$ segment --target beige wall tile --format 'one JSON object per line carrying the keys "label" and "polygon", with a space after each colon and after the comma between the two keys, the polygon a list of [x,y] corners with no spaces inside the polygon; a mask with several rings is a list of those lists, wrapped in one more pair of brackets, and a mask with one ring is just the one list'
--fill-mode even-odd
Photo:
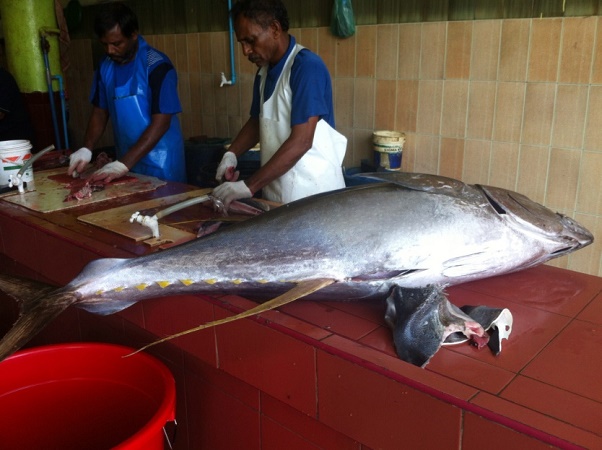
{"label": "beige wall tile", "polygon": [[298,43],[316,53],[318,49],[318,28],[301,28],[298,34],[295,35]]}
{"label": "beige wall tile", "polygon": [[196,73],[200,72],[200,53],[199,34],[197,33],[186,34],[186,46],[187,54],[186,54],[188,65],[188,71],[191,73]]}
{"label": "beige wall tile", "polygon": [[[373,162],[372,137],[373,130],[354,128],[353,131],[353,139],[352,156],[353,166],[359,166],[362,159],[367,159]],[[350,148],[348,144],[348,153]]]}
{"label": "beige wall tile", "polygon": [[318,41],[317,52],[326,65],[332,77],[335,77],[336,61],[336,55],[337,41],[331,33],[329,27],[322,27],[317,29]]}
{"label": "beige wall tile", "polygon": [[176,34],[174,38],[175,40],[175,54],[173,58],[171,58],[178,72],[189,72],[188,56],[187,39],[187,34]]}
{"label": "beige wall tile", "polygon": [[521,136],[521,125],[523,121],[523,115],[525,99],[525,93],[526,87],[524,83],[512,82],[499,82],[497,85],[497,90],[495,106],[495,113],[493,129],[493,138],[495,141],[518,142]]}
{"label": "beige wall tile", "polygon": [[581,213],[594,214],[599,214],[602,209],[602,153],[585,152],[583,155],[581,171],[579,179],[577,211]]}
{"label": "beige wall tile", "polygon": [[462,21],[460,22],[449,22],[448,27],[446,45],[445,76],[446,80],[453,79],[468,79],[470,74],[471,52],[473,21],[466,22]]}
{"label": "beige wall tile", "polygon": [[374,125],[374,109],[375,87],[375,80],[371,78],[356,78],[354,85],[354,118],[353,127],[358,128],[368,129],[372,130]]}
{"label": "beige wall tile", "polygon": [[585,139],[585,149],[590,150],[602,151],[602,86],[591,86],[590,90]]}
{"label": "beige wall tile", "polygon": [[446,81],[444,84],[442,113],[441,130],[441,135],[445,137],[461,137],[465,136],[466,130],[468,103],[468,99],[469,81]]}
{"label": "beige wall tile", "polygon": [[[212,73],[212,64],[211,33],[204,32],[206,33],[198,33],[199,38],[200,66],[201,73]],[[241,73],[243,69],[242,65],[244,64],[239,64],[238,69]]]}
{"label": "beige wall tile", "polygon": [[464,139],[450,138],[442,138],[441,141],[440,157],[439,170],[439,174],[445,176],[457,179],[461,179],[464,159]]}
{"label": "beige wall tile", "polygon": [[499,60],[501,29],[501,21],[475,21],[473,29],[473,40],[470,69],[470,77],[474,80],[495,80],[497,75]]}
{"label": "beige wall tile", "polygon": [[396,122],[395,129],[407,133],[416,131],[418,100],[418,92],[419,82],[416,80],[397,80],[396,117]]}
{"label": "beige wall tile", "polygon": [[532,23],[530,41],[530,50],[528,72],[528,81],[556,81],[557,77],[560,46],[560,40],[562,24],[562,19],[535,19]]}
{"label": "beige wall tile", "polygon": [[517,185],[517,191],[527,196],[533,200],[543,204],[545,200],[545,196],[546,186],[550,156],[550,147],[522,145],[520,149],[519,160],[519,167]]}
{"label": "beige wall tile", "polygon": [[556,147],[567,147],[578,148],[583,145],[587,102],[588,89],[587,85],[558,85],[555,106],[555,113],[552,140],[552,145]]}
{"label": "beige wall tile", "polygon": [[598,16],[596,19],[597,22],[596,27],[596,37],[595,37],[597,45],[593,48],[593,67],[591,79],[591,82],[597,84],[602,84],[602,45],[599,44],[602,42],[602,17]]}
{"label": "beige wall tile", "polygon": [[396,116],[396,94],[397,82],[394,80],[376,80],[376,96],[374,129],[395,130]]}
{"label": "beige wall tile", "polygon": [[470,85],[468,116],[467,133],[466,134],[468,138],[482,139],[491,139],[492,135],[494,111],[495,111],[495,103],[496,85],[494,82],[480,81],[472,81]]}
{"label": "beige wall tile", "polygon": [[376,63],[376,75],[377,79],[385,79],[392,80],[396,78],[397,74],[399,51],[399,25],[395,24],[389,25],[381,25],[377,27],[377,40]]}
{"label": "beige wall tile", "polygon": [[[176,35],[164,35],[161,49],[175,64],[177,52],[176,45],[176,38],[175,40]],[[160,43],[162,39],[158,38],[158,43]]]}
{"label": "beige wall tile", "polygon": [[489,183],[490,185],[512,190],[516,190],[518,174],[519,156],[519,143],[511,143],[493,142],[491,149],[491,167],[489,177]]}
{"label": "beige wall tile", "polygon": [[237,83],[233,85],[226,85],[220,89],[226,93],[226,99],[227,115],[231,117],[232,116],[236,116],[240,117],[241,113],[241,103],[240,98],[241,94],[240,87],[240,83]]}
{"label": "beige wall tile", "polygon": [[443,90],[443,81],[420,81],[419,85],[418,104],[416,127],[417,133],[435,134],[439,134],[441,125],[442,96]]}
{"label": "beige wall tile", "polygon": [[439,136],[421,135],[415,135],[415,146],[413,171],[420,173],[437,174],[438,172],[439,150],[440,140]]}
{"label": "beige wall tile", "polygon": [[221,32],[219,33],[212,33],[211,36],[212,58],[212,73],[219,75],[222,72],[226,72],[230,66],[229,61],[229,42],[227,32]]}
{"label": "beige wall tile", "polygon": [[376,69],[377,43],[377,27],[373,25],[368,26],[360,26],[356,27],[356,35],[355,75],[358,77],[374,77]]}
{"label": "beige wall tile", "polygon": [[592,60],[595,32],[595,28],[597,21],[597,17],[576,17],[563,19],[563,29],[561,47],[561,54],[559,74],[559,82],[572,83],[585,83],[589,82],[592,64]]}
{"label": "beige wall tile", "polygon": [[406,142],[405,142],[402,154],[402,171],[409,172],[414,171],[415,163],[415,159],[416,139],[417,135],[413,133],[406,133]]}
{"label": "beige wall tile", "polygon": [[522,19],[502,21],[502,32],[500,53],[499,72],[498,79],[501,81],[525,81],[527,74],[527,65],[529,49],[529,41],[531,21]]}
{"label": "beige wall tile", "polygon": [[349,128],[353,127],[354,101],[354,78],[336,78],[334,81],[335,112],[336,124],[337,127]]}
{"label": "beige wall tile", "polygon": [[443,78],[444,71],[446,32],[446,22],[437,22],[435,23],[423,23],[421,33],[421,45],[420,80],[439,80]]}
{"label": "beige wall tile", "polygon": [[489,184],[489,170],[491,163],[491,142],[482,140],[466,140],[465,143],[462,180],[467,183],[472,184],[476,183],[485,184]]}
{"label": "beige wall tile", "polygon": [[576,200],[577,188],[579,184],[579,173],[581,162],[581,152],[576,150],[572,150],[552,148],[550,156],[550,165],[548,175],[548,180],[546,190],[546,204],[549,208],[561,211],[574,211],[576,204]]}
{"label": "beige wall tile", "polygon": [[398,75],[399,79],[418,79],[420,71],[421,39],[422,39],[421,24],[399,24],[399,58]]}
{"label": "beige wall tile", "polygon": [[525,111],[523,118],[523,127],[522,142],[526,144],[539,145],[550,145],[550,134],[552,125],[555,95],[555,84],[547,83],[528,83],[526,92]]}
{"label": "beige wall tile", "polygon": [[356,35],[345,39],[337,39],[336,44],[337,44],[336,57],[336,66],[335,77],[351,77],[355,76],[356,54]]}

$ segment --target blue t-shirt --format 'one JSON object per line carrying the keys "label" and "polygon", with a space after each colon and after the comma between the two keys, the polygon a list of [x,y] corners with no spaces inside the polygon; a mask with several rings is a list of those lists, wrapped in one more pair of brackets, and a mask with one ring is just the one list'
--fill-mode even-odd
{"label": "blue t-shirt", "polygon": [[[335,128],[334,111],[332,97],[332,87],[330,75],[326,66],[319,56],[307,49],[303,49],[296,55],[291,69],[290,84],[292,92],[291,119],[290,127],[307,122],[310,117],[318,116]],[[277,81],[281,74],[286,60],[296,44],[295,38],[290,35],[290,42],[286,53],[277,64],[268,69],[264,92],[264,102],[269,99],[273,92]],[[250,113],[252,117],[259,117],[260,111],[260,79],[258,71],[254,81],[253,99]]]}
{"label": "blue t-shirt", "polygon": [[[149,46],[147,52],[147,56],[149,68],[148,73],[148,81],[150,89],[150,97],[149,102],[151,106],[150,114],[176,114],[182,112],[182,108],[179,99],[177,91],[177,74],[171,62],[167,56],[161,52]],[[90,97],[91,101],[93,105],[103,109],[108,109],[107,91],[99,73],[100,68],[95,71]],[[123,65],[114,63],[107,57],[101,64],[114,64],[115,80],[115,86],[123,86],[128,80],[132,78],[135,67],[135,60]]]}

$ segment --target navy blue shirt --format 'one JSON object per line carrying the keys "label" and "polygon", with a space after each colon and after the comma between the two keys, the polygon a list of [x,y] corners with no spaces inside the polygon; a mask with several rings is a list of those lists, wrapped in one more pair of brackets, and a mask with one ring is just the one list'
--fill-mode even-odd
{"label": "navy blue shirt", "polygon": [[[334,110],[332,96],[332,87],[330,75],[326,66],[319,56],[307,49],[303,49],[296,55],[291,69],[290,84],[292,92],[291,119],[291,126],[306,123],[310,117],[317,116],[329,123],[331,127],[335,128]],[[269,99],[273,92],[277,81],[282,72],[285,63],[296,43],[295,37],[290,36],[290,42],[286,53],[276,65],[269,67],[266,79],[264,93],[264,102]],[[253,98],[251,109],[251,117],[259,118],[260,110],[260,79],[258,70],[254,83]]]}

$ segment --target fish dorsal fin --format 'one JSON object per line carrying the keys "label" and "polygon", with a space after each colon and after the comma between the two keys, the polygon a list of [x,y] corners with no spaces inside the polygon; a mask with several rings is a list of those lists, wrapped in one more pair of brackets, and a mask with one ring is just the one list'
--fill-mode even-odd
{"label": "fish dorsal fin", "polygon": [[202,325],[171,335],[144,346],[127,356],[133,355],[157,344],[198,331],[234,321],[262,313],[292,302],[308,295],[334,283],[337,280],[331,279],[315,279],[302,282],[298,284],[293,288],[285,293],[269,301],[262,303],[255,307],[230,317],[206,323]]}

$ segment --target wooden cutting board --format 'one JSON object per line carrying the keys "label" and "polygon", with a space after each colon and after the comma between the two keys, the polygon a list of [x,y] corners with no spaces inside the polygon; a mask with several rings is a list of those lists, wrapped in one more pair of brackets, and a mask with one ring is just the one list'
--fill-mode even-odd
{"label": "wooden cutting board", "polygon": [[147,191],[152,191],[167,183],[155,177],[129,173],[130,178],[126,179],[127,182],[120,182],[119,179],[105,187],[104,191],[94,192],[91,197],[80,200],[64,201],[70,190],[61,174],[66,172],[65,166],[43,171],[34,171],[34,190],[20,194],[17,190],[0,195],[0,200],[20,205],[32,210],[44,213],[62,210],[114,198],[121,197]]}
{"label": "wooden cutting board", "polygon": [[79,216],[77,220],[106,229],[136,241],[136,242],[143,241],[151,246],[162,245],[168,243],[182,243],[196,238],[196,234],[167,225],[159,223],[160,238],[156,239],[152,238],[152,233],[150,229],[138,223],[129,223],[130,217],[136,212],[150,210],[159,210],[194,197],[198,197],[209,193],[212,189],[201,189],[188,192],[117,207],[112,209]]}

